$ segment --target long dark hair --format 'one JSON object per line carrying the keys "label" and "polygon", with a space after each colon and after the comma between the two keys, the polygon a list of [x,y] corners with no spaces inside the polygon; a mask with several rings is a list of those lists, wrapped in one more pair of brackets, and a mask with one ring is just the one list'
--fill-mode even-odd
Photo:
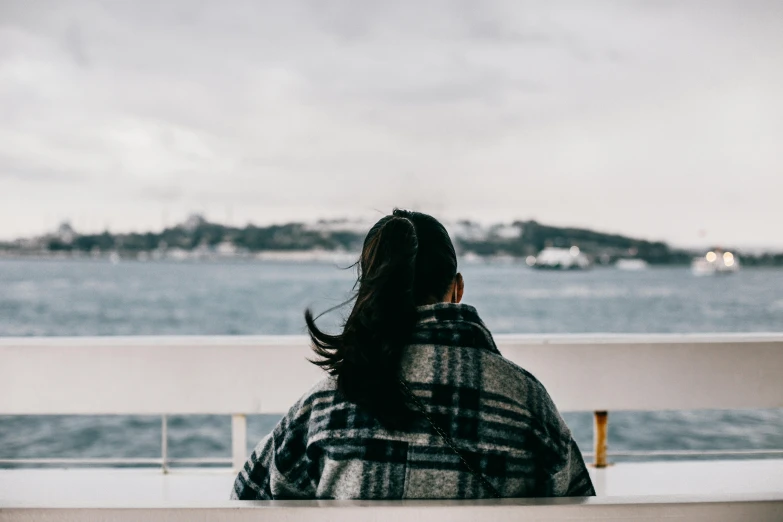
{"label": "long dark hair", "polygon": [[441,301],[457,275],[457,261],[454,247],[445,228],[435,218],[423,213],[395,209],[392,214],[381,218],[370,230],[365,238],[358,266],[357,290],[353,307],[340,334],[330,335],[317,328],[311,309],[305,310],[305,318],[317,359],[311,362],[322,367],[337,379],[338,389],[346,399],[367,408],[387,427],[401,427],[409,418],[405,399],[400,389],[398,377],[403,348],[409,341],[416,322],[416,307]]}

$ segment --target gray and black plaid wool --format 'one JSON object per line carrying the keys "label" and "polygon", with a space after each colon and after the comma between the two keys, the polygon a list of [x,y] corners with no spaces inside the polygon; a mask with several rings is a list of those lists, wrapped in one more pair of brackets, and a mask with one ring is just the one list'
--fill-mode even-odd
{"label": "gray and black plaid wool", "polygon": [[[543,385],[534,377],[499,354],[491,335],[472,306],[442,303],[419,308],[419,318],[412,342],[406,349],[402,363],[402,375],[438,425],[447,432],[473,469],[480,472],[503,497],[590,496],[595,493],[581,453]],[[334,379],[325,378],[298,401],[267,437],[257,446],[236,479],[231,497],[235,499],[417,499],[426,498],[459,499],[489,497],[493,496],[434,431],[423,415],[405,432],[385,430],[372,415],[340,397]]]}

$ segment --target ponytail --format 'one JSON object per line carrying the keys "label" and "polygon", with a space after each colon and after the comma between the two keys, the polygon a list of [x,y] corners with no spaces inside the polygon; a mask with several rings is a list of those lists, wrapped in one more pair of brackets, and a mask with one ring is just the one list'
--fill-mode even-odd
{"label": "ponytail", "polygon": [[[399,370],[404,347],[408,344],[416,323],[416,307],[428,299],[432,285],[443,286],[442,282],[448,280],[444,288],[436,290],[443,297],[456,272],[456,256],[444,228],[434,218],[418,213],[396,210],[393,214],[381,219],[367,234],[359,263],[358,287],[353,308],[346,321],[341,334],[331,335],[323,332],[316,326],[314,317],[309,309],[305,311],[305,319],[317,359],[312,361],[337,378],[338,389],[346,399],[368,409],[388,428],[402,428],[409,417],[405,399],[399,384]],[[425,244],[420,252],[420,235],[415,222],[427,218],[439,226],[448,243],[453,260],[446,276],[417,282],[417,278],[432,272],[431,267],[422,267],[422,262],[431,260]]]}

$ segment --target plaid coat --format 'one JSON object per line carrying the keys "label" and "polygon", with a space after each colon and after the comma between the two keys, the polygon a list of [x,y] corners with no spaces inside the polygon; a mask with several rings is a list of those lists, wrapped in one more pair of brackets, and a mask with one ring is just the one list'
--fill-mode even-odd
{"label": "plaid coat", "polygon": [[[479,472],[504,497],[591,496],[595,493],[581,453],[543,385],[537,379],[499,354],[491,335],[472,306],[442,303],[418,308],[419,319],[411,342],[402,359],[401,374],[441,429],[447,432],[473,469]],[[423,415],[407,432],[386,431],[372,415],[341,397],[332,378],[326,378],[304,395],[253,452],[235,481],[231,499],[419,499],[426,498],[457,499],[491,497],[491,492],[464,466],[459,457],[435,432]]]}

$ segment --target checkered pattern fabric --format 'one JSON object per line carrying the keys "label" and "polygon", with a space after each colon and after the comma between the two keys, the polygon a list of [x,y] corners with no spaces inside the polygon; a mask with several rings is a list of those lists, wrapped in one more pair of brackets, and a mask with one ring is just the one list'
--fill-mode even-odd
{"label": "checkered pattern fabric", "polygon": [[[472,306],[442,303],[418,308],[419,321],[402,361],[401,374],[439,427],[449,435],[473,469],[481,473],[503,497],[590,496],[595,493],[581,453],[543,385],[537,379],[499,354],[491,335]],[[371,414],[340,397],[334,380],[327,377],[301,398],[265,439],[257,446],[236,479],[231,499],[418,499],[429,498],[452,499],[484,498],[493,496],[476,476],[470,473],[455,452],[445,444],[422,414],[406,432],[385,430]]]}

